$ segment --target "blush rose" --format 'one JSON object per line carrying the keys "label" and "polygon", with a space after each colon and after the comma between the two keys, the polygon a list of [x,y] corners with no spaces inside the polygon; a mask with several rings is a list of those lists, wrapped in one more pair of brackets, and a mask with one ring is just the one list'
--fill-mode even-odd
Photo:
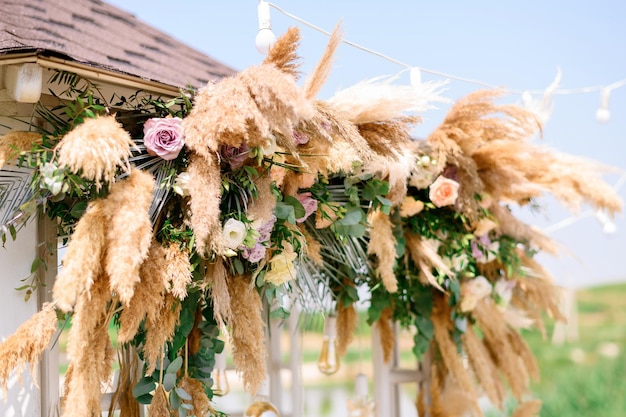
{"label": "blush rose", "polygon": [[442,207],[454,204],[458,197],[458,191],[460,184],[453,180],[440,175],[430,186],[429,197],[433,204],[438,207]]}
{"label": "blush rose", "polygon": [[174,160],[179,154],[184,145],[184,133],[182,123],[182,119],[177,117],[171,117],[169,118],[153,118],[146,121],[144,125],[144,143],[149,154],[158,156],[165,160]]}

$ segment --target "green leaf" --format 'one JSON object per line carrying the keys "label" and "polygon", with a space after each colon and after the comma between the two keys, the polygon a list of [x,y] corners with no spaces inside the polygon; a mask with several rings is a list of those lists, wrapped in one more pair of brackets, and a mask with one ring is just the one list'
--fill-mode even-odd
{"label": "green leaf", "polygon": [[165,371],[167,375],[168,374],[176,374],[180,369],[183,363],[183,358],[179,356],[173,361],[170,364]]}
{"label": "green leaf", "polygon": [[136,397],[136,399],[138,403],[143,405],[147,405],[151,404],[153,397],[151,394],[146,394]]}
{"label": "green leaf", "polygon": [[276,206],[274,213],[278,219],[285,220],[293,219],[295,224],[295,211],[293,206],[286,204],[282,202],[278,202]]}
{"label": "green leaf", "polygon": [[[156,389],[156,382],[152,378],[148,376],[143,376],[133,388],[132,391],[133,396],[138,399],[143,395],[148,394]],[[149,397],[152,398],[152,396]]]}
{"label": "green leaf", "polygon": [[175,390],[176,394],[183,400],[187,401],[191,401],[192,399],[191,395],[186,391],[182,388],[177,387]]}
{"label": "green leaf", "polygon": [[416,316],[415,323],[419,331],[425,338],[430,339],[434,336],[434,327],[432,321],[428,317],[422,316]]}
{"label": "green leaf", "polygon": [[170,391],[175,387],[176,383],[177,377],[175,373],[166,373],[163,378],[163,386],[165,390],[169,392]]}
{"label": "green leaf", "polygon": [[292,196],[287,196],[284,198],[284,202],[294,208],[295,218],[298,219],[303,217],[307,214],[303,206],[298,199]]}
{"label": "green leaf", "polygon": [[86,210],[87,206],[87,202],[85,201],[80,201],[78,202],[72,206],[70,213],[71,216],[76,219],[80,219],[82,217]]}
{"label": "green leaf", "polygon": [[271,310],[270,317],[272,319],[278,319],[283,320],[289,318],[290,314],[290,311],[281,306],[272,311]]}
{"label": "green leaf", "polygon": [[343,217],[335,223],[339,224],[343,226],[348,226],[355,225],[359,223],[365,218],[365,214],[361,208],[357,207],[351,207],[346,213]]}
{"label": "green leaf", "polygon": [[234,258],[233,261],[233,265],[235,268],[236,272],[240,275],[244,274],[245,271],[244,266],[241,260],[237,258]]}
{"label": "green leaf", "polygon": [[170,406],[174,409],[179,409],[182,402],[180,397],[176,392],[176,390],[170,394],[169,398],[170,402]]}

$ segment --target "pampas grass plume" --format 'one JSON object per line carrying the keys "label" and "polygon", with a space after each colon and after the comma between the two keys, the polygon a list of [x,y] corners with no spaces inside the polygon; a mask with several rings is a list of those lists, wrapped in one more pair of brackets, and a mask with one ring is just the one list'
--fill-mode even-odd
{"label": "pampas grass plume", "polygon": [[383,285],[388,292],[392,293],[397,291],[398,285],[394,271],[394,267],[396,259],[396,240],[393,234],[393,226],[389,218],[389,216],[378,210],[371,213],[369,221],[371,225],[370,236],[368,247],[368,254],[376,255],[376,265],[375,270],[377,274],[382,280]]}
{"label": "pampas grass plume", "polygon": [[68,133],[59,143],[57,149],[60,165],[67,166],[73,173],[79,173],[82,177],[95,182],[97,187],[101,186],[103,181],[107,183],[113,182],[115,177],[117,168],[120,167],[127,172],[130,168],[128,160],[131,155],[131,148],[135,146],[128,132],[116,121],[114,116],[104,116],[93,119],[88,119]]}
{"label": "pampas grass plume", "polygon": [[185,250],[181,250],[179,243],[171,243],[167,249],[165,255],[166,269],[166,273],[168,280],[171,284],[171,293],[177,298],[182,301],[187,295],[187,286],[192,282],[191,263],[190,265],[189,253]]}
{"label": "pampas grass plume", "polygon": [[30,150],[33,144],[42,142],[42,137],[39,133],[18,131],[16,132],[10,132],[4,135],[0,136],[0,170],[8,160],[15,157],[20,153]]}
{"label": "pampas grass plume", "polygon": [[284,73],[296,78],[298,77],[299,73],[298,69],[301,65],[298,61],[297,49],[299,45],[300,38],[300,30],[296,27],[290,27],[285,34],[278,38],[269,50],[263,64],[272,64]]}
{"label": "pampas grass plume", "polygon": [[57,318],[53,304],[45,303],[41,310],[19,326],[15,332],[0,344],[0,387],[6,400],[7,385],[10,374],[14,371],[19,375],[24,369],[29,362],[31,366],[31,373],[35,375],[40,356],[48,346],[57,328]]}

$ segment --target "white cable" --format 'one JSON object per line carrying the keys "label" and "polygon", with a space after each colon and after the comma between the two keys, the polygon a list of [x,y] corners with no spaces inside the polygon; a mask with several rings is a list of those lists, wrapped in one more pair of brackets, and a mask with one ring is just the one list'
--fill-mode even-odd
{"label": "white cable", "polygon": [[[497,86],[481,81],[469,78],[457,76],[439,71],[411,65],[374,50],[344,39],[342,42],[348,45],[365,52],[379,57],[406,69],[418,69],[423,72],[438,76],[493,89],[497,89],[507,93],[523,95],[524,93],[537,94],[543,94],[544,90],[525,90],[509,89]],[[626,78],[604,86],[592,86],[570,89],[556,89],[551,94],[566,95],[592,93],[604,90],[614,90],[626,86]],[[302,24],[330,37],[331,33],[301,18],[286,11],[275,4],[268,2],[267,4],[286,16]]]}

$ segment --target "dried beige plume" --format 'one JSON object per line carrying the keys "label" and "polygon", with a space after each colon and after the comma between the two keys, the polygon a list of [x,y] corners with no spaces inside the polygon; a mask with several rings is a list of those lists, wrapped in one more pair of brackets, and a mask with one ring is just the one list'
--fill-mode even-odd
{"label": "dried beige plume", "polygon": [[29,151],[34,144],[42,143],[42,137],[39,133],[29,132],[17,131],[15,132],[10,132],[4,135],[0,136],[0,169],[4,166],[7,161],[16,157],[22,152]]}
{"label": "dried beige plume", "polygon": [[349,120],[357,125],[389,121],[404,117],[407,112],[413,113],[420,112],[435,108],[431,103],[436,102],[448,102],[448,100],[441,97],[441,88],[446,82],[432,82],[422,83],[416,86],[408,85],[396,85],[392,84],[398,77],[380,77],[363,81],[351,87],[339,91],[330,99],[329,103],[349,116]]}
{"label": "dried beige plume", "polygon": [[53,298],[61,311],[67,312],[71,310],[76,302],[78,296],[85,291],[89,291],[95,279],[103,273],[102,261],[106,247],[106,238],[107,218],[104,200],[100,199],[90,202],[85,213],[78,222],[70,239],[67,250],[62,262],[62,266],[56,278],[53,289]]}
{"label": "dried beige plume", "polygon": [[298,78],[299,73],[298,68],[302,65],[298,62],[299,58],[297,52],[300,40],[300,30],[296,27],[290,27],[285,34],[279,37],[269,50],[263,64],[272,64],[280,70],[296,79]]}
{"label": "dried beige plume", "polygon": [[340,21],[335,27],[324,52],[321,58],[318,62],[312,74],[308,78],[304,86],[305,95],[307,99],[312,99],[316,97],[330,74],[335,53],[338,47],[344,38],[341,29],[340,31],[341,23]]}
{"label": "dried beige plume", "polygon": [[380,277],[385,288],[388,292],[392,293],[397,291],[398,285],[394,270],[397,255],[396,250],[396,240],[393,233],[393,225],[388,215],[384,214],[380,210],[376,210],[369,215],[369,222],[371,226],[370,233],[370,237],[367,250],[369,255],[376,255],[375,273]]}
{"label": "dried beige plume", "polygon": [[489,210],[498,222],[498,227],[500,232],[521,241],[528,241],[531,245],[551,254],[557,254],[558,250],[556,242],[555,242],[535,227],[525,224],[514,216],[508,208],[498,203],[494,202],[489,206]]}
{"label": "dried beige plume", "polygon": [[159,313],[167,290],[168,280],[167,272],[168,266],[167,261],[166,252],[160,243],[154,240],[151,245],[146,259],[140,269],[141,282],[136,287],[129,305],[124,307],[119,317],[120,327],[118,333],[118,343],[128,343],[134,338],[142,321],[147,317],[154,322],[159,320]]}
{"label": "dried beige plume", "polygon": [[171,340],[174,335],[175,329],[180,317],[181,304],[171,293],[167,293],[163,298],[158,312],[154,317],[149,314],[145,323],[146,333],[146,340],[143,349],[144,359],[147,364],[147,373],[149,374],[153,372],[160,357],[164,345]]}
{"label": "dried beige plume", "polygon": [[[355,330],[356,330],[358,323],[358,315],[353,303],[348,306],[344,306],[340,300],[337,307],[337,320],[336,324],[337,330],[337,351],[340,356],[344,356],[349,345],[353,339]],[[354,286],[352,282],[344,284]]]}
{"label": "dried beige plume", "polygon": [[171,293],[181,301],[187,297],[187,287],[192,281],[192,276],[190,260],[188,251],[180,248],[179,243],[170,243],[165,253],[166,270],[165,271],[168,280],[171,284]]}
{"label": "dried beige plume", "polygon": [[128,178],[113,185],[108,196],[104,201],[104,209],[107,216],[106,234],[107,244],[104,261],[104,267],[110,281],[111,288],[118,296],[122,305],[129,305],[136,285],[140,280],[139,270],[148,253],[152,238],[152,228],[149,213],[155,182],[151,173],[133,168]]}
{"label": "dried beige plume", "polygon": [[167,396],[167,394],[162,384],[159,384],[155,392],[151,403],[148,407],[148,412],[151,417],[171,417],[172,415],[171,410]]}
{"label": "dried beige plume", "polygon": [[220,219],[221,177],[219,164],[213,155],[208,159],[196,154],[191,154],[187,171],[190,177],[189,185],[191,218],[191,226],[195,234],[197,251],[200,255],[221,254],[221,226]]}
{"label": "dried beige plume", "polygon": [[386,307],[381,313],[381,315],[375,325],[377,326],[380,333],[380,341],[383,351],[383,358],[385,363],[390,363],[395,346],[396,340],[392,322],[392,315],[393,311],[390,307]]}
{"label": "dried beige plume", "polygon": [[57,318],[53,304],[47,303],[43,305],[42,310],[32,316],[25,322],[20,325],[15,332],[0,344],[0,385],[5,401],[7,397],[7,385],[9,377],[13,371],[20,375],[25,368],[27,363],[30,363],[33,379],[36,380],[35,375],[40,356],[50,343],[52,337],[57,329]]}
{"label": "dried beige plume", "polygon": [[440,256],[439,256],[432,240],[424,240],[419,235],[411,233],[405,233],[406,243],[406,248],[412,260],[419,268],[420,279],[423,283],[431,285],[443,292],[445,292],[433,274],[431,270],[436,269],[449,276],[453,275],[453,273]]}
{"label": "dried beige plume", "polygon": [[184,403],[190,404],[193,408],[193,415],[198,416],[208,416],[210,411],[212,415],[215,412],[208,397],[204,389],[204,385],[199,380],[184,376],[178,384],[178,387],[186,391],[191,397],[191,401],[184,400]]}
{"label": "dried beige plume", "polygon": [[264,340],[264,334],[265,324],[261,316],[262,308],[262,303],[254,285],[251,285],[249,276],[238,276],[228,279],[228,288],[231,300],[232,317],[229,323],[231,331],[233,350],[233,358],[237,371],[241,374],[245,390],[251,394],[257,391],[266,376],[266,352]]}
{"label": "dried beige plume", "polygon": [[505,393],[501,379],[497,373],[497,369],[490,356],[489,352],[484,345],[479,337],[474,330],[474,326],[468,324],[468,328],[462,336],[463,347],[473,371],[477,378],[483,390],[491,402],[499,408],[502,408]]}
{"label": "dried beige plume", "polygon": [[97,187],[101,186],[102,182],[109,183],[114,181],[118,167],[127,172],[130,168],[128,160],[131,155],[131,149],[136,146],[131,139],[129,133],[116,121],[114,116],[102,116],[94,119],[88,119],[64,136],[57,146],[57,150],[60,165],[68,167],[72,172],[79,173],[83,178],[94,181]]}
{"label": "dried beige plume", "polygon": [[220,328],[225,328],[225,322],[230,322],[232,317],[231,298],[229,291],[227,282],[228,280],[227,270],[221,257],[218,257],[214,263],[209,263],[207,266],[205,278],[205,282],[209,284],[211,298],[213,305],[214,317]]}

